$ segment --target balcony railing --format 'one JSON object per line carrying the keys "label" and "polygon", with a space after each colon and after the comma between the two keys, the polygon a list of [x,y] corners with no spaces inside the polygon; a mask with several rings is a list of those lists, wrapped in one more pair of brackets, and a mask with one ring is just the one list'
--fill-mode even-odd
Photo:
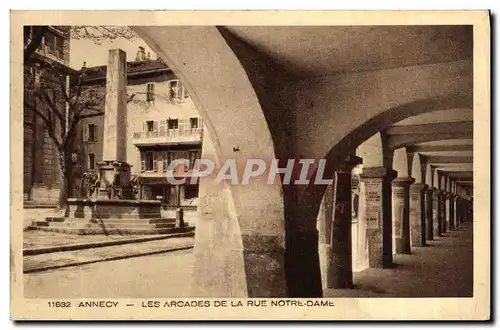
{"label": "balcony railing", "polygon": [[193,129],[187,129],[181,130],[177,129],[173,129],[157,131],[135,132],[133,138],[133,143],[136,145],[148,145],[167,144],[198,143],[202,143],[203,133],[203,128],[195,128]]}

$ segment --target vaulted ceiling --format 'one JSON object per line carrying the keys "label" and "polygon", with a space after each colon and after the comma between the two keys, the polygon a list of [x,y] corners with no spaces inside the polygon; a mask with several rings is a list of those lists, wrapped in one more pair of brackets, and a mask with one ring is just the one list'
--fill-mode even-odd
{"label": "vaulted ceiling", "polygon": [[302,78],[308,78],[334,74],[342,72],[352,72],[393,68],[405,66],[445,62],[467,59],[472,58],[472,26],[417,26],[412,26],[253,26],[229,26],[225,27],[233,34],[256,49],[272,58],[274,62],[295,76]]}
{"label": "vaulted ceiling", "polygon": [[464,187],[472,187],[473,183],[473,109],[452,109],[432,112],[408,118],[399,122],[385,130],[389,145],[394,148],[405,147],[411,152],[418,152],[421,156],[422,162],[429,164]]}

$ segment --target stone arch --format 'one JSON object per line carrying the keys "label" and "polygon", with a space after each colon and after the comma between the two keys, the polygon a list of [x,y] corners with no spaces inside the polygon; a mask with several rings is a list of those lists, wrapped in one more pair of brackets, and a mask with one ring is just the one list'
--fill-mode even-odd
{"label": "stone arch", "polygon": [[440,182],[439,187],[442,191],[446,191],[447,187],[447,180],[445,176],[443,175],[441,175],[440,178]]}
{"label": "stone arch", "polygon": [[434,169],[433,174],[433,187],[437,189],[439,189],[441,188],[440,184],[441,184],[439,172],[437,169]]}
{"label": "stone arch", "polygon": [[393,151],[385,147],[385,136],[381,133],[376,133],[358,146],[357,145],[356,152],[356,156],[363,158],[363,167],[383,167],[392,168],[393,160]]}
{"label": "stone arch", "polygon": [[[388,149],[383,132],[384,129],[406,118],[424,113],[457,108],[472,108],[472,61],[465,60],[454,62],[351,74],[321,78],[298,83],[293,89],[294,95],[286,94],[290,97],[295,97],[295,105],[310,109],[313,104],[313,111],[307,113],[309,118],[300,119],[301,112],[297,113],[297,122],[310,122],[309,126],[297,131],[297,149],[315,159],[326,158],[333,168],[334,164],[342,161],[343,155],[350,154],[359,146],[377,133],[381,133],[383,148]],[[311,184],[304,191],[302,200],[317,211],[319,203],[313,201],[320,200],[324,187]],[[332,134],[314,134],[313,131],[327,131],[329,126]],[[363,86],[373,86],[369,91],[365,91]],[[316,103],[311,94],[322,101]],[[385,159],[378,163],[389,164]],[[311,93],[311,89],[317,89],[317,93]],[[386,151],[384,157],[390,153]],[[336,129],[331,131],[331,126]]]}
{"label": "stone arch", "polygon": [[398,177],[407,177],[411,176],[412,172],[412,165],[413,165],[412,161],[413,155],[405,148],[401,148],[394,150],[394,154],[393,169],[398,172]]}
{"label": "stone arch", "polygon": [[[284,242],[284,210],[281,184],[268,185],[258,179],[247,185],[211,185],[203,179],[200,183],[200,203],[199,212],[201,216],[196,229],[194,281],[192,291],[193,296],[205,296],[234,297],[283,296],[287,294],[283,268]],[[212,26],[133,26],[133,30],[166,62],[186,86],[205,124],[208,134],[205,136],[202,157],[212,159],[218,168],[228,159],[235,159],[240,170],[247,159],[260,158],[268,163],[276,157],[272,137],[260,104],[253,87],[239,61],[217,28]]]}
{"label": "stone arch", "polygon": [[468,132],[459,133],[453,132],[455,133],[440,133],[432,135],[420,134],[415,135],[411,136],[393,136],[388,142],[388,147],[396,149],[419,143],[423,143],[428,142],[445,140],[454,139],[464,139],[473,138],[472,133]]}
{"label": "stone arch", "polygon": [[[348,153],[370,137],[391,125],[408,117],[428,112],[457,108],[472,108],[472,60],[424,65],[366,72],[349,73],[296,82],[286,89],[286,97],[290,99],[294,109],[306,109],[310,111],[296,111],[297,122],[306,124],[297,129],[297,149],[313,158],[321,158],[326,155],[341,156]],[[314,134],[314,132],[328,132],[328,134]]]}
{"label": "stone arch", "polygon": [[429,188],[434,187],[434,171],[433,167],[429,164],[426,164],[426,169],[425,174],[426,172],[425,178],[425,182],[428,186]]}
{"label": "stone arch", "polygon": [[419,154],[418,152],[413,154],[413,157],[411,169],[411,177],[415,178],[415,183],[425,183],[426,177],[426,173],[425,164],[423,164],[421,159],[420,152]]}

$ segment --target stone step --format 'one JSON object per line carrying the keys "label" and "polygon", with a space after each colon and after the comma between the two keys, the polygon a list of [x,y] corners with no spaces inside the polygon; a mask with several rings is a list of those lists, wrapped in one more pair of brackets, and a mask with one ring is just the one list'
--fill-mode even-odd
{"label": "stone step", "polygon": [[63,222],[67,219],[64,217],[47,217],[46,216],[45,221],[50,222]]}
{"label": "stone step", "polygon": [[129,234],[134,235],[148,235],[163,234],[180,233],[184,233],[188,236],[194,236],[195,227],[191,226],[187,226],[182,228],[160,228],[148,229],[126,228],[102,228],[98,227],[94,228],[85,228],[63,227],[34,227],[35,230],[38,230],[50,232],[55,232],[71,234],[88,235],[93,235],[104,234],[111,235],[116,234],[125,235]]}
{"label": "stone step", "polygon": [[153,219],[91,219],[90,222],[93,223],[114,224],[118,223],[123,224],[175,224],[175,219],[160,218],[157,218]]}
{"label": "stone step", "polygon": [[32,221],[32,223],[34,226],[38,226],[45,227],[49,226],[49,222],[45,221],[41,220],[43,221]]}
{"label": "stone step", "polygon": [[[77,229],[94,228],[103,228],[107,229],[112,228],[120,229],[124,229],[150,230],[154,229],[175,228],[175,222],[157,223],[152,224],[143,222],[141,223],[134,223],[126,222],[126,223],[118,221],[108,222],[100,224],[96,222],[72,221],[68,221],[64,222],[39,222],[34,226],[38,227],[61,228],[73,228]],[[185,223],[186,227],[189,223]]]}
{"label": "stone step", "polygon": [[96,228],[100,227],[109,228],[119,228],[117,229],[126,228],[149,229],[160,228],[170,228],[175,227],[175,223],[161,223],[157,224],[139,223],[121,223],[117,221],[116,222],[96,223],[93,222],[86,225],[85,227]]}

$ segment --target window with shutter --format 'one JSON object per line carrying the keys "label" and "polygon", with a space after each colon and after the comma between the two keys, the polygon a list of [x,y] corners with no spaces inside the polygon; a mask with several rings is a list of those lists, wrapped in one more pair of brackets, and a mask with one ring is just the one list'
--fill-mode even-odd
{"label": "window with shutter", "polygon": [[87,142],[88,140],[88,125],[83,125],[83,141]]}
{"label": "window with shutter", "polygon": [[168,119],[168,127],[169,131],[171,129],[178,129],[179,127],[179,120],[177,119]]}
{"label": "window with shutter", "polygon": [[147,86],[147,101],[149,102],[154,101],[155,97],[155,87],[154,83],[148,83]]}
{"label": "window with shutter", "polygon": [[89,170],[93,170],[95,167],[95,157],[94,153],[89,153],[88,156],[88,168]]}
{"label": "window with shutter", "polygon": [[91,142],[95,142],[96,140],[96,125],[92,123],[87,125],[87,137],[86,141]]}
{"label": "window with shutter", "polygon": [[197,129],[198,127],[199,129],[199,122],[197,117],[191,117],[190,120],[190,128],[193,130]]}

